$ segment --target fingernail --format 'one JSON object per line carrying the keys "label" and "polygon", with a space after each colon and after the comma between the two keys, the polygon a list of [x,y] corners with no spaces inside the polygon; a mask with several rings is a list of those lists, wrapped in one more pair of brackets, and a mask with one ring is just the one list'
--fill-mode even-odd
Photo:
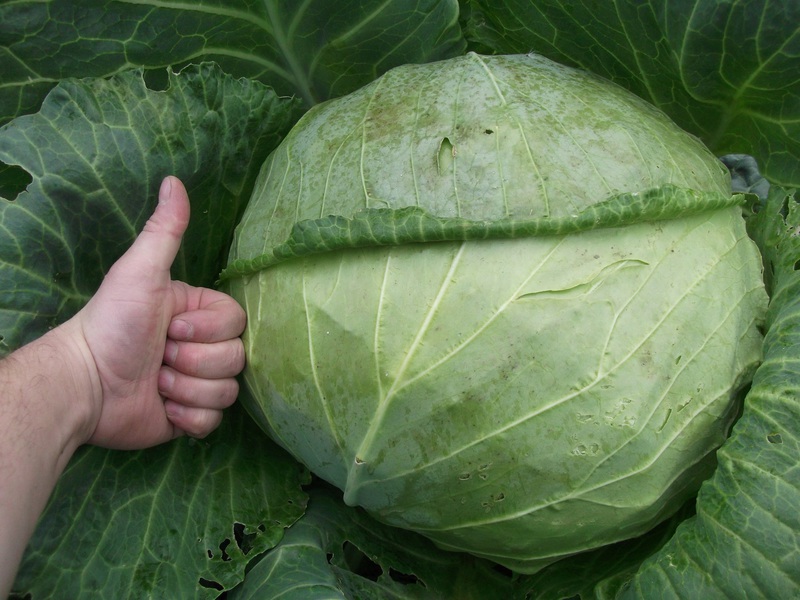
{"label": "fingernail", "polygon": [[161,368],[158,379],[158,384],[159,392],[163,394],[167,394],[172,390],[174,383],[175,379],[175,375],[170,369],[166,368]]}
{"label": "fingernail", "polygon": [[166,339],[165,348],[163,361],[165,364],[172,365],[174,364],[177,357],[178,349],[178,344],[174,341],[170,339]]}
{"label": "fingernail", "polygon": [[194,326],[190,322],[180,319],[176,319],[171,322],[168,330],[168,334],[171,338],[184,341],[190,341],[193,335]]}
{"label": "fingernail", "polygon": [[172,177],[167,175],[162,181],[159,192],[159,203],[165,203],[168,199],[170,195],[172,187]]}
{"label": "fingernail", "polygon": [[166,415],[170,418],[178,418],[182,416],[185,411],[185,407],[178,403],[171,401],[166,401],[164,405]]}

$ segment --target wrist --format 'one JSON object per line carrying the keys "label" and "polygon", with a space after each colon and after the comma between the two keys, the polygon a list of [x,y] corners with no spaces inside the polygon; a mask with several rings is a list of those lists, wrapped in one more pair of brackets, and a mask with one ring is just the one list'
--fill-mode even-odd
{"label": "wrist", "polygon": [[68,408],[73,414],[74,418],[70,424],[74,439],[78,446],[84,444],[93,434],[99,420],[103,404],[103,391],[95,360],[85,339],[80,322],[76,317],[51,332],[59,337],[60,347],[64,349],[62,357],[64,368],[69,370],[70,383],[72,387],[72,399]]}
{"label": "wrist", "polygon": [[41,407],[44,417],[52,418],[54,430],[63,447],[62,453],[67,460],[75,450],[89,439],[96,427],[102,405],[102,390],[93,357],[85,341],[78,322],[73,318],[11,355],[23,365],[31,390],[31,397],[39,398],[47,404]]}
{"label": "wrist", "polygon": [[10,583],[21,557],[25,542],[29,538],[53,488],[74,452],[92,432],[100,404],[96,402],[97,382],[81,344],[85,343],[73,324],[65,324],[0,360],[0,494],[0,530],[4,539],[0,544],[0,591]]}

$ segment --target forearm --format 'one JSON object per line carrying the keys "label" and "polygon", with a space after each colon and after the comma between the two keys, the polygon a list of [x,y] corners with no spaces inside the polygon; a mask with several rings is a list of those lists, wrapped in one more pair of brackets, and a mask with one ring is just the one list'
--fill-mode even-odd
{"label": "forearm", "polygon": [[9,591],[26,544],[58,478],[76,449],[92,433],[88,430],[91,414],[90,397],[93,383],[87,376],[82,352],[64,331],[58,329],[0,361],[0,483],[0,577],[0,598],[5,598]]}

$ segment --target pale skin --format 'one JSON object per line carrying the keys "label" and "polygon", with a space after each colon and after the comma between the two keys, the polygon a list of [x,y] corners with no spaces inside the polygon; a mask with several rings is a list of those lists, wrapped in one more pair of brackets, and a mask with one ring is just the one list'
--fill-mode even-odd
{"label": "pale skin", "polygon": [[203,438],[220,424],[223,410],[234,402],[239,391],[235,377],[244,367],[244,351],[240,337],[245,325],[245,313],[233,299],[220,292],[171,280],[169,271],[189,219],[189,201],[183,184],[172,176],[162,182],[158,206],[131,248],[109,271],[94,298],[74,317],[0,362],[0,599],[8,595],[26,543],[61,473],[77,448],[86,443],[116,449],[141,449],[157,445],[183,435]]}

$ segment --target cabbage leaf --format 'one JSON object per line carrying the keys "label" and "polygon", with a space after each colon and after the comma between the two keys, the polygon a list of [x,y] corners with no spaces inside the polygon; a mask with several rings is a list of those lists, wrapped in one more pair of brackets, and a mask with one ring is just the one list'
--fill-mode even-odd
{"label": "cabbage leaf", "polygon": [[454,217],[438,217],[417,206],[410,206],[398,209],[364,209],[350,218],[334,215],[319,219],[301,221],[295,224],[287,241],[279,244],[266,253],[249,259],[235,259],[220,274],[221,282],[236,277],[247,277],[284,260],[343,249],[431,242],[500,239],[512,239],[522,237],[564,235],[602,227],[609,228],[644,222],[672,219],[743,204],[744,196],[740,194],[729,195],[693,190],[667,185],[640,192],[618,194],[585,208],[575,215],[559,217],[510,218],[491,221],[478,221]]}
{"label": "cabbage leaf", "polygon": [[800,363],[796,352],[800,344],[800,205],[793,194],[779,188],[773,190],[766,204],[751,221],[751,230],[774,277],[764,350],[764,361],[756,373],[742,415],[729,438],[718,453],[718,468],[701,489],[697,501],[697,516],[680,526],[676,534],[659,552],[648,559],[622,593],[619,598],[681,598],[689,596],[707,598],[792,598],[800,596],[800,547],[798,543],[800,528],[800,473],[798,465],[800,450]]}
{"label": "cabbage leaf", "polygon": [[[222,264],[205,258],[223,255],[230,208],[250,195],[253,171],[293,117],[259,109],[269,92],[234,78],[244,76],[272,86],[307,106],[350,91],[392,66],[458,55],[466,49],[487,52],[538,52],[610,78],[657,105],[717,152],[752,153],[772,182],[800,186],[799,4],[761,0],[618,1],[462,0],[342,3],[335,0],[202,2],[19,0],[0,5],[0,123],[43,109],[37,119],[17,120],[0,161],[0,292],[0,355],[77,311],[148,214],[161,175],[174,171],[188,182],[195,215],[217,214],[194,224],[186,243],[197,250],[177,267],[176,276],[211,283]],[[637,540],[556,563],[534,576],[516,578],[507,598],[615,597],[621,590],[629,597],[663,595],[687,598],[748,590],[775,597],[798,596],[798,445],[796,319],[798,214],[784,189],[750,224],[766,258],[768,279],[776,271],[766,359],[744,413],[722,455],[727,466],[703,489],[697,515],[634,576],[640,562],[671,537],[676,523]],[[125,455],[85,448],[67,471],[29,548],[16,589],[33,597],[150,597],[160,574],[145,563],[166,545],[175,552],[165,571],[177,576],[158,591],[173,597],[215,597],[219,588],[195,586],[201,577],[229,588],[244,579],[244,565],[278,539],[289,513],[245,554],[236,551],[265,513],[230,510],[242,488],[267,489],[302,506],[298,479],[282,489],[267,469],[247,468],[249,452],[280,453],[231,414],[211,447],[180,442],[150,451]],[[295,590],[314,580],[311,569],[346,540],[355,538],[373,562],[390,569],[398,554],[380,543],[387,531],[329,499],[309,507],[309,528],[319,532],[310,554],[296,554]],[[127,136],[110,136],[92,151],[93,136],[105,127],[84,111],[108,85],[117,87],[120,106],[140,102],[142,119],[131,120]],[[452,588],[436,588],[449,575],[466,576],[450,555],[432,552],[416,558],[442,570],[443,579],[426,579],[428,597],[447,598]],[[357,580],[362,571],[343,582],[325,573],[333,598],[368,588],[375,598],[415,597],[397,586],[384,590]],[[187,511],[205,524],[208,564],[197,558],[198,545],[185,528]],[[231,128],[223,136],[193,136],[200,113]],[[71,217],[74,228],[59,229],[50,239],[35,235],[36,227]],[[418,549],[416,534],[395,531],[394,546]],[[285,542],[265,556],[278,564],[294,548]],[[128,539],[136,539],[127,555],[102,553]],[[105,235],[97,219],[117,213],[118,223]],[[248,590],[259,587],[266,574],[256,564]],[[163,526],[143,533],[152,515],[164,516]],[[414,556],[403,558],[401,573],[414,575]],[[215,60],[221,68],[180,68],[206,60]],[[51,153],[41,142],[72,140]],[[51,113],[41,101],[57,85]],[[205,507],[197,500],[214,495],[219,501]],[[227,90],[224,103],[212,99],[221,88]],[[187,504],[167,506],[175,493]],[[125,507],[124,501],[138,495],[145,500]],[[170,524],[186,539],[171,538]],[[106,582],[129,582],[124,589]],[[108,152],[117,160],[99,160]]]}
{"label": "cabbage leaf", "polygon": [[[32,539],[15,584],[15,591],[36,598],[217,598],[221,590],[234,588],[243,578],[247,563],[280,541],[286,529],[304,514],[307,497],[300,487],[308,481],[308,473],[260,433],[251,420],[239,408],[228,411],[221,427],[204,440],[184,438],[166,446],[135,452],[113,452],[94,447],[82,447],[67,467]],[[248,486],[236,486],[235,481],[248,480]]]}
{"label": "cabbage leaf", "polygon": [[204,2],[97,0],[76,3],[71,0],[37,1],[0,3],[0,63],[4,64],[0,97],[0,123],[16,115],[35,111],[48,91],[62,79],[72,77],[106,77],[130,68],[159,68],[213,60],[231,75],[257,80],[274,88],[279,95],[296,95],[309,105],[349,92],[365,84],[395,65],[454,56],[464,50],[465,42],[458,24],[458,3],[454,0],[403,0],[388,2],[341,3],[329,0],[311,0],[304,2],[237,0],[215,0]]}
{"label": "cabbage leaf", "polygon": [[716,154],[745,153],[755,157],[766,177],[776,184],[793,187],[800,186],[800,83],[797,73],[800,50],[800,3],[762,0],[739,0],[723,2],[708,0],[649,0],[645,2],[626,0],[611,2],[548,0],[464,0],[466,34],[476,49],[504,54],[535,51],[557,61],[587,69],[626,87],[669,114],[680,126],[700,137]]}
{"label": "cabbage leaf", "polygon": [[450,598],[462,600],[507,600],[514,593],[511,579],[494,569],[490,563],[463,554],[442,552],[426,539],[408,532],[377,523],[363,511],[345,506],[337,491],[318,484],[310,493],[309,508],[304,518],[288,531],[278,546],[252,568],[244,584],[229,596],[233,600],[273,598],[304,600],[321,600],[363,598],[372,600],[389,599],[425,599]]}
{"label": "cabbage leaf", "polygon": [[30,184],[15,197],[0,198],[0,280],[15,283],[0,289],[0,356],[33,339],[74,314],[96,290],[105,272],[131,243],[154,209],[159,181],[170,172],[182,178],[188,189],[194,215],[173,268],[173,276],[196,285],[211,285],[224,262],[234,227],[244,208],[261,162],[298,118],[299,102],[281,98],[261,83],[231,77],[211,63],[167,73],[169,84],[165,91],[149,89],[141,70],[128,71],[108,80],[67,80],[53,90],[38,113],[18,118],[0,129],[0,161],[27,175]]}

